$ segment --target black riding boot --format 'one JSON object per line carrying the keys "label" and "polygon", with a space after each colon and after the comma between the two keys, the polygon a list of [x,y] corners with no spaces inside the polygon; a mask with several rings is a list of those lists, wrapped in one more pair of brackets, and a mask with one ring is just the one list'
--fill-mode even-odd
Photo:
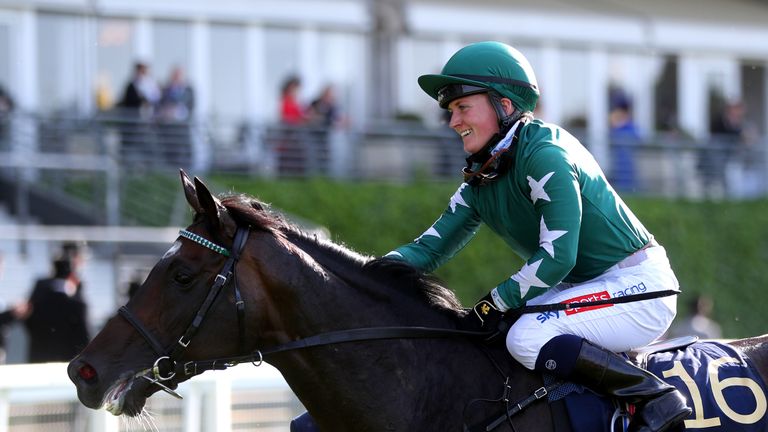
{"label": "black riding boot", "polygon": [[686,404],[685,399],[674,386],[668,384],[649,372],[632,364],[617,354],[584,340],[574,366],[570,379],[597,391],[636,405],[637,409],[629,426],[629,432],[660,432],[669,430],[690,415],[692,411]]}

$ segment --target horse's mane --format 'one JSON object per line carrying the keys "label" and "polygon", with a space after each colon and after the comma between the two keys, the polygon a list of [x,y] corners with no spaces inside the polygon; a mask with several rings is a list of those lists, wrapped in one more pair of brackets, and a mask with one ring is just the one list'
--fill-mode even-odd
{"label": "horse's mane", "polygon": [[[252,197],[242,194],[221,197],[222,205],[227,209],[231,217],[239,224],[285,236],[328,253],[345,262],[350,270],[356,270],[367,279],[419,298],[439,309],[454,311],[461,309],[461,305],[454,292],[442,285],[435,277],[425,274],[402,260],[366,257],[339,244],[324,240],[306,232],[297,226],[289,222],[280,214],[271,210],[270,206]],[[346,277],[339,275],[351,282],[355,277]]]}
{"label": "horse's mane", "polygon": [[442,285],[438,279],[419,270],[404,261],[383,257],[370,260],[364,265],[363,270],[371,274],[380,275],[395,284],[398,288],[423,295],[431,304],[444,309],[455,311],[461,309],[461,305],[456,297],[454,292]]}

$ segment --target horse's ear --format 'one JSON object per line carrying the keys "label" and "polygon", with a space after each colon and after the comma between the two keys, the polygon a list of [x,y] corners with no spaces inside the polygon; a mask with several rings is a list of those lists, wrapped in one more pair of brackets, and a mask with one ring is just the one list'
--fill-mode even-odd
{"label": "horse's ear", "polygon": [[198,199],[196,190],[195,185],[183,169],[180,169],[180,174],[182,185],[184,189],[185,196],[189,204],[193,209],[197,213],[202,213],[203,209],[200,204]]}
{"label": "horse's ear", "polygon": [[209,218],[211,223],[215,226],[221,226],[220,214],[220,210],[222,207],[218,200],[211,193],[207,187],[199,178],[195,177],[194,181],[197,199],[201,208],[201,212],[205,213]]}

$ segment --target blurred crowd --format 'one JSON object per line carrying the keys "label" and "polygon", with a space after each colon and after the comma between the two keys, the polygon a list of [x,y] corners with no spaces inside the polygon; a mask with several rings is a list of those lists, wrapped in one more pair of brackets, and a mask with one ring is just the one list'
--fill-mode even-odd
{"label": "blurred crowd", "polygon": [[[183,69],[178,66],[174,67],[165,83],[161,85],[153,76],[150,65],[145,62],[135,62],[130,80],[125,85],[119,100],[113,103],[109,86],[103,83],[97,86],[96,95],[97,105],[100,111],[115,114],[120,118],[121,151],[127,165],[139,165],[148,159],[182,167],[188,167],[194,148],[195,131],[193,127],[193,116],[195,105],[195,92],[187,80]],[[306,102],[301,99],[301,78],[295,75],[288,75],[279,90],[278,110],[272,149],[277,155],[280,173],[302,175],[311,173],[315,164],[327,170],[329,146],[328,130],[347,126],[346,117],[342,115],[334,86],[330,83],[323,86],[317,95]],[[241,141],[253,138],[248,122],[244,120],[239,134]]]}
{"label": "blurred crowd", "polygon": [[[726,97],[715,91],[711,91],[709,103],[709,136],[693,144],[685,130],[680,130],[673,114],[656,121],[660,133],[656,136],[639,126],[634,110],[633,94],[615,83],[609,87],[607,94],[609,113],[605,120],[608,126],[611,158],[604,168],[615,189],[622,192],[643,193],[649,176],[646,168],[654,163],[643,156],[647,145],[662,136],[675,136],[696,146],[696,161],[690,165],[681,165],[685,176],[696,179],[693,183],[696,191],[684,194],[712,199],[753,197],[761,194],[764,181],[762,159],[757,157],[759,134],[743,101]],[[121,164],[139,169],[148,164],[189,168],[193,166],[196,139],[202,140],[201,131],[194,128],[195,92],[182,67],[174,65],[163,83],[154,77],[150,63],[139,61],[132,66],[131,76],[115,99],[103,76],[97,80],[95,100],[100,112],[116,117],[120,138]],[[257,131],[245,118],[237,134],[239,143],[263,141],[266,149],[274,158],[275,172],[281,175],[310,175],[327,173],[332,146],[330,130],[347,128],[348,120],[342,112],[334,85],[326,84],[312,97],[302,100],[302,78],[290,73],[276,90],[278,97],[275,123]],[[0,82],[0,148],[8,139],[8,117],[15,107],[11,89],[5,89]],[[586,119],[571,119],[564,124],[575,130],[586,127]]]}
{"label": "blurred crowd", "polygon": [[72,242],[65,242],[52,261],[50,274],[36,280],[26,299],[8,308],[0,314],[0,361],[5,364],[6,354],[5,333],[11,324],[20,323],[26,332],[27,340],[26,361],[30,363],[63,362],[71,360],[86,346],[90,339],[87,304],[84,298],[81,271],[85,261],[84,245]]}

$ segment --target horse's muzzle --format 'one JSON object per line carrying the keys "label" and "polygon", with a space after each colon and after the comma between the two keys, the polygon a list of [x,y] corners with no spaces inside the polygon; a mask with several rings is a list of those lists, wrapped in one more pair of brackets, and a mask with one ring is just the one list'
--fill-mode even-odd
{"label": "horse's muzzle", "polygon": [[100,377],[97,369],[79,356],[70,362],[67,368],[67,372],[70,379],[76,387],[79,400],[88,408],[97,409],[101,408],[104,396]]}

